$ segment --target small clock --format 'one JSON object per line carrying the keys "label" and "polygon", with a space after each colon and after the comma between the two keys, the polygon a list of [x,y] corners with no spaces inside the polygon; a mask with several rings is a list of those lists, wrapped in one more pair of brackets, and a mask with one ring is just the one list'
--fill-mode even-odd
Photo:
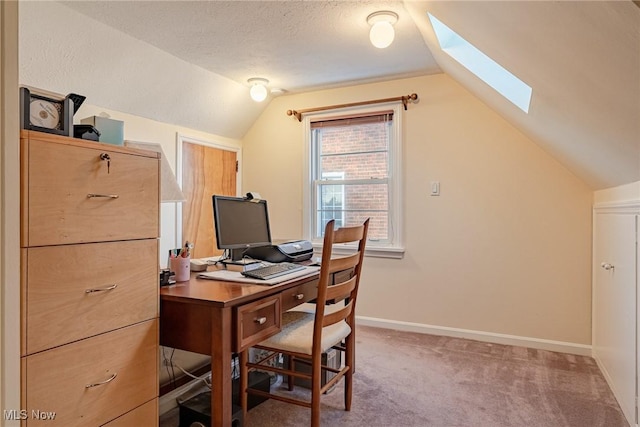
{"label": "small clock", "polygon": [[73,124],[74,102],[69,95],[63,99],[55,99],[42,95],[31,93],[29,89],[22,87],[20,90],[20,99],[21,125],[22,129],[39,131],[66,136],[73,136]]}

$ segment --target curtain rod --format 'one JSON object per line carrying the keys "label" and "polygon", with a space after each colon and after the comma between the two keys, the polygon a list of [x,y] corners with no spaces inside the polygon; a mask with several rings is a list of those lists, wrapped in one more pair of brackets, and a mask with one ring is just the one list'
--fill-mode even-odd
{"label": "curtain rod", "polygon": [[301,123],[302,115],[311,112],[315,112],[343,108],[367,105],[378,103],[384,103],[398,101],[402,102],[406,112],[407,109],[407,103],[410,101],[416,101],[419,96],[415,93],[409,94],[411,95],[389,98],[343,104],[298,110],[287,110],[286,115],[293,116]]}

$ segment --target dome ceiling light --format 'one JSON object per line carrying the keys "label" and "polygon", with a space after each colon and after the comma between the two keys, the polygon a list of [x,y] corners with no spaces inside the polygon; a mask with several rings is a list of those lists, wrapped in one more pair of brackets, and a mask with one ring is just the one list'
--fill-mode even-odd
{"label": "dome ceiling light", "polygon": [[395,33],[393,26],[398,21],[398,16],[395,12],[387,11],[379,11],[371,14],[367,17],[367,22],[371,27],[369,35],[371,43],[377,48],[386,48],[394,41]]}
{"label": "dome ceiling light", "polygon": [[265,100],[268,94],[267,86],[270,82],[266,79],[262,78],[250,78],[247,82],[251,85],[250,90],[250,95],[253,100],[257,102],[261,102]]}

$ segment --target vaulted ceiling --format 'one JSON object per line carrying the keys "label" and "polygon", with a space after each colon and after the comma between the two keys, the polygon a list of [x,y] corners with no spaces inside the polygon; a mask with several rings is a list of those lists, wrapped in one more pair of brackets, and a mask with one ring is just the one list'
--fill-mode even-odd
{"label": "vaulted ceiling", "polygon": [[[232,138],[241,138],[266,105],[249,100],[247,78],[258,77],[269,78],[270,86],[291,93],[442,72],[447,73],[555,157],[596,190],[640,180],[640,8],[631,1],[595,2],[375,1],[295,1],[118,1],[20,2],[20,74],[23,85],[35,80],[49,57],[63,55],[69,66],[48,70],[49,87],[61,93],[74,92],[86,94],[90,103]],[[432,14],[487,55],[532,87],[533,93],[529,114],[521,111],[441,50],[426,12]],[[399,14],[394,44],[382,51],[369,45],[367,15],[378,10],[390,10]],[[106,85],[95,85],[96,80],[108,81],[122,88],[116,93]],[[68,87],[69,73],[74,73],[74,88]],[[145,56],[135,54],[145,49]]]}

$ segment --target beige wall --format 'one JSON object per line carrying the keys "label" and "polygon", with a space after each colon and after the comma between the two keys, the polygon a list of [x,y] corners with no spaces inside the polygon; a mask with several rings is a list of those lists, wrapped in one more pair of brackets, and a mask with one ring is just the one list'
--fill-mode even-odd
{"label": "beige wall", "polygon": [[[273,239],[302,237],[302,191],[303,135],[302,124],[285,114],[287,109],[298,109],[418,93],[421,100],[404,111],[404,191],[405,257],[400,260],[367,258],[358,308],[358,315],[388,320],[578,344],[590,344],[591,299],[591,212],[593,193],[588,187],[530,140],[449,77],[441,74],[415,78],[286,96],[274,99],[243,139],[244,156],[243,191],[256,191],[269,200]],[[427,196],[428,183],[433,180],[441,181],[441,197]]]}

